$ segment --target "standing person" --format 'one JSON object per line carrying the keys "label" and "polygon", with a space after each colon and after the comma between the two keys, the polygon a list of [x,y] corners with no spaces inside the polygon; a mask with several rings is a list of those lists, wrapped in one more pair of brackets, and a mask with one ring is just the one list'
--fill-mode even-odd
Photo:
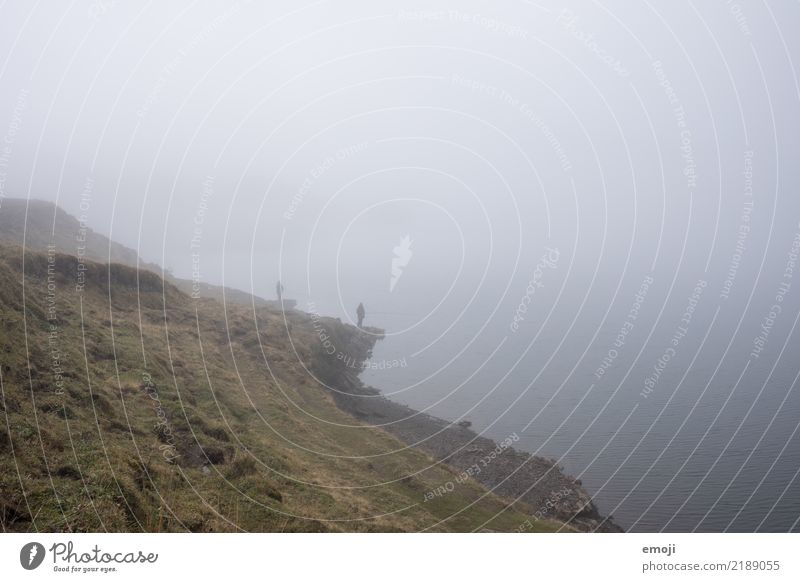
{"label": "standing person", "polygon": [[279,302],[282,302],[282,296],[284,289],[284,288],[280,281],[278,281],[276,285],[276,288],[277,298]]}
{"label": "standing person", "polygon": [[363,303],[359,303],[358,308],[357,306],[358,328],[362,328],[363,321],[365,316],[365,309],[363,305]]}

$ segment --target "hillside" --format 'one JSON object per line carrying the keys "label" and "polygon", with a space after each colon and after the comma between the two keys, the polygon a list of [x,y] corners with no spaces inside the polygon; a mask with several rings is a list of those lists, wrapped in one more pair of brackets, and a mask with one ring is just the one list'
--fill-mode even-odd
{"label": "hillside", "polygon": [[[362,424],[336,404],[332,391],[314,378],[323,378],[345,391],[365,388],[321,348],[320,329],[335,340],[338,351],[360,361],[368,358],[376,337],[331,319],[293,311],[282,313],[267,307],[224,306],[211,299],[194,300],[155,274],[119,264],[87,263],[83,272],[76,257],[55,253],[22,252],[18,246],[0,246],[0,465],[0,526],[3,531],[468,531],[554,531],[561,523],[533,519],[534,508],[522,502],[510,506],[473,479],[461,479],[459,470],[433,460],[426,452],[405,446],[395,435]],[[426,501],[427,493],[455,481],[454,490]]]}
{"label": "hillside", "polygon": [[[193,281],[175,277],[169,273],[164,273],[159,265],[142,261],[136,251],[109,239],[95,231],[50,201],[31,199],[5,198],[0,201],[0,242],[24,247],[29,250],[47,252],[49,245],[54,245],[57,252],[75,256],[81,256],[89,260],[104,263],[117,263],[150,271],[163,276],[171,283],[188,294],[192,293]],[[200,296],[237,304],[265,306],[274,303],[241,290],[200,282],[199,287]]]}

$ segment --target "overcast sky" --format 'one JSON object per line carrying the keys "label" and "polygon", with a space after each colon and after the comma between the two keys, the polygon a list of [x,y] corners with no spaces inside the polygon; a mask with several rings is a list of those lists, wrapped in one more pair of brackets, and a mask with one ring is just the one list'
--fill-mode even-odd
{"label": "overcast sky", "polygon": [[372,322],[392,328],[397,313],[415,325],[433,312],[448,318],[471,312],[483,319],[501,304],[504,328],[548,248],[558,250],[558,266],[544,270],[538,301],[546,306],[627,303],[645,275],[653,274],[664,297],[677,293],[681,305],[697,279],[706,278],[717,296],[727,280],[744,219],[749,227],[730,293],[744,302],[761,271],[767,296],[776,286],[763,273],[780,273],[800,219],[797,55],[798,3],[719,2],[629,3],[488,1],[366,2],[136,2],[101,0],[90,2],[6,2],[0,10],[0,134],[6,134],[2,195],[50,199],[77,215],[87,182],[91,183],[90,225],[185,278],[198,263],[202,279],[274,296],[275,279],[282,278],[287,296],[315,303],[320,311],[343,316],[365,301]]}

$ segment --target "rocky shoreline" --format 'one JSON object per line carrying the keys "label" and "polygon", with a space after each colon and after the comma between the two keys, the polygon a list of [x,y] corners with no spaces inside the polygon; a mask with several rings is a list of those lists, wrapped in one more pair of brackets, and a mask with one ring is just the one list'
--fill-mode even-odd
{"label": "rocky shoreline", "polygon": [[[370,329],[347,338],[347,348],[358,366],[341,366],[338,374],[329,374],[327,379],[334,380],[332,396],[339,407],[366,424],[377,425],[406,444],[422,450],[436,460],[448,464],[458,472],[477,481],[499,496],[511,502],[521,501],[528,505],[534,518],[558,520],[579,531],[606,532],[623,532],[622,528],[613,522],[613,518],[602,516],[579,480],[565,474],[553,461],[513,449],[514,435],[499,444],[476,433],[463,423],[459,425],[415,410],[385,398],[375,389],[364,385],[359,377],[360,363],[369,359],[373,345],[381,336],[378,329]],[[437,495],[436,490],[428,495]]]}

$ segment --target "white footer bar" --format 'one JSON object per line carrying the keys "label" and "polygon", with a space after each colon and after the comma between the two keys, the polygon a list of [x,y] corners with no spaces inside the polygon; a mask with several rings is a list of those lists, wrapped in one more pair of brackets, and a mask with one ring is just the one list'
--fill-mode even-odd
{"label": "white footer bar", "polygon": [[255,580],[396,581],[448,579],[525,580],[551,579],[556,580],[605,579],[618,581],[635,580],[799,580],[800,537],[796,534],[33,534],[0,534],[0,571],[4,580],[164,580],[200,576],[200,580],[242,580],[245,575]]}

